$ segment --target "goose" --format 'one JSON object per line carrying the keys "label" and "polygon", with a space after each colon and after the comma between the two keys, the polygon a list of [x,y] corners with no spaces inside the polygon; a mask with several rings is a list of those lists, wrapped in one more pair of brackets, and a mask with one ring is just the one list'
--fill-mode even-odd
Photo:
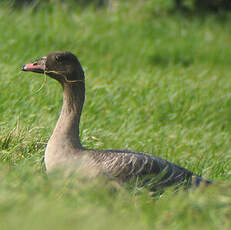
{"label": "goose", "polygon": [[134,180],[142,181],[142,185],[151,184],[150,190],[156,190],[171,186],[176,186],[181,185],[187,188],[192,187],[197,187],[202,183],[208,185],[213,181],[205,179],[186,169],[164,159],[148,154],[126,150],[109,150],[87,149],[81,145],[79,133],[79,127],[80,119],[85,97],[85,79],[84,72],[79,61],[75,55],[67,51],[56,51],[23,66],[22,70],[36,73],[45,74],[56,80],[61,84],[63,91],[63,104],[59,118],[52,134],[47,144],[45,152],[45,166],[48,173],[54,169],[59,168],[65,171],[70,169],[74,170],[79,167],[85,170],[88,176],[97,176],[101,174],[113,179],[122,184]]}

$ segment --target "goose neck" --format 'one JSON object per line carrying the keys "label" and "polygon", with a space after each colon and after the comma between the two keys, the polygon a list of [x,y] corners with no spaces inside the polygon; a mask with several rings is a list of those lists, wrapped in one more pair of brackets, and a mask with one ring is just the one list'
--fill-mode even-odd
{"label": "goose neck", "polygon": [[77,83],[67,84],[63,84],[63,104],[60,116],[57,123],[54,131],[52,135],[54,138],[54,136],[58,139],[62,139],[67,140],[72,143],[69,144],[76,146],[74,147],[81,147],[81,145],[79,135],[79,128],[80,118],[84,102],[85,96],[85,90],[84,83],[82,82],[75,82]]}

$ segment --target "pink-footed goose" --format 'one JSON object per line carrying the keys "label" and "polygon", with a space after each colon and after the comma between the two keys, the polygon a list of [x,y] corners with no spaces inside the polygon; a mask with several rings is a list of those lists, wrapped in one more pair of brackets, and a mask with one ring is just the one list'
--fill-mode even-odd
{"label": "pink-footed goose", "polygon": [[61,85],[63,89],[63,103],[62,110],[55,128],[48,142],[45,153],[45,164],[48,172],[55,168],[59,168],[61,166],[66,169],[74,167],[78,165],[84,165],[85,170],[91,172],[96,175],[100,173],[107,175],[121,182],[126,182],[135,179],[141,179],[143,184],[152,182],[151,191],[169,186],[183,184],[186,188],[193,185],[198,186],[202,181],[206,184],[213,183],[209,180],[204,179],[190,171],[158,157],[142,153],[123,150],[101,150],[87,149],[82,146],[79,135],[79,125],[81,113],[83,107],[85,96],[85,91],[84,72],[76,56],[69,52],[58,51],[50,54],[32,63],[27,64],[23,66],[22,70],[38,73],[44,73],[58,81]]}

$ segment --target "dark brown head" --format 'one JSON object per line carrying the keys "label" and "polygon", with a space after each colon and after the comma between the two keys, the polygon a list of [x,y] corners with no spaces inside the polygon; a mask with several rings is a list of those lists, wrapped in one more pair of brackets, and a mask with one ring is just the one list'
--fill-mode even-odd
{"label": "dark brown head", "polygon": [[29,63],[23,66],[22,70],[24,71],[28,71],[38,73],[44,73],[53,78],[57,80],[61,83],[72,83],[82,81],[84,82],[84,73],[82,68],[76,56],[69,52],[65,51],[58,51],[47,55],[47,56],[41,58],[32,63]]}

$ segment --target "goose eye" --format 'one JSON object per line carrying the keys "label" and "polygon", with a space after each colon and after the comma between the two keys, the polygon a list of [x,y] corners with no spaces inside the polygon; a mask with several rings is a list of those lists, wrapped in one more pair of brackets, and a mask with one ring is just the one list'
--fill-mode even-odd
{"label": "goose eye", "polygon": [[61,57],[60,56],[56,56],[55,58],[57,63],[61,63],[62,61]]}

